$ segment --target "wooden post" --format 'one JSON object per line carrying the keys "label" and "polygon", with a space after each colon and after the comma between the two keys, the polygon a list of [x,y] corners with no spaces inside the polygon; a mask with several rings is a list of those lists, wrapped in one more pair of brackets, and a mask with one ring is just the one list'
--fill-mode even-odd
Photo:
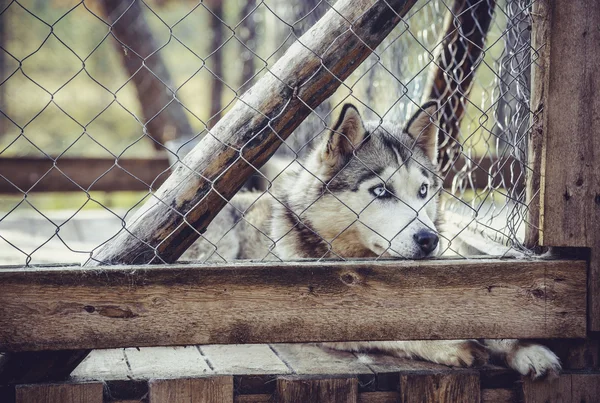
{"label": "wooden post", "polygon": [[[565,0],[549,1],[539,1],[534,16],[534,38],[545,37],[545,48],[541,62],[543,73],[534,68],[534,81],[541,77],[541,81],[534,82],[532,98],[538,103],[532,109],[541,114],[532,134],[534,141],[537,136],[542,136],[540,149],[540,202],[538,219],[540,226],[540,243],[545,246],[584,247],[591,248],[590,267],[588,281],[588,295],[589,331],[600,331],[600,99],[600,77],[596,71],[600,61],[600,3],[594,0]],[[531,188],[534,192],[535,177]]]}
{"label": "wooden post", "polygon": [[182,137],[191,137],[193,132],[183,108],[175,98],[175,94],[168,90],[167,86],[172,86],[170,75],[160,55],[155,53],[159,48],[144,16],[140,1],[101,0],[100,4],[111,25],[112,32],[116,40],[117,51],[136,89],[144,118],[148,135],[155,140],[154,147],[158,150],[163,150],[166,141]]}
{"label": "wooden post", "polygon": [[475,71],[481,61],[484,48],[485,39],[491,23],[495,8],[496,0],[455,0],[445,19],[442,40],[425,87],[430,89],[424,93],[424,100],[437,99],[443,107],[440,116],[439,146],[440,150],[439,165],[443,174],[447,172],[455,162],[460,145],[457,140],[460,128],[460,124],[464,115]]}
{"label": "wooden post", "polygon": [[199,236],[227,202],[241,187],[247,178],[263,165],[279,146],[314,108],[331,95],[345,78],[349,76],[395,26],[417,0],[398,0],[383,2],[371,0],[351,1],[341,1],[304,35],[286,53],[255,86],[245,94],[211,131],[187,156],[155,194],[132,219],[127,228],[98,250],[90,264],[102,263],[106,264],[167,263],[175,261]]}

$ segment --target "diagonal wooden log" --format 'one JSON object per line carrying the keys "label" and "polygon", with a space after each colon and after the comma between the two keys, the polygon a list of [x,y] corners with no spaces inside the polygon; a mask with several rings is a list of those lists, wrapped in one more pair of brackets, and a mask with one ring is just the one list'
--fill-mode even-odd
{"label": "diagonal wooden log", "polygon": [[247,178],[265,163],[278,147],[307,116],[309,112],[330,96],[386,36],[416,1],[410,0],[376,1],[370,0],[351,1],[345,0],[336,3],[335,10],[331,10],[292,46],[272,68],[236,104],[174,170],[172,174],[158,190],[153,198],[146,203],[121,232],[97,251],[89,264],[134,264],[174,262],[196,240],[231,197],[235,195]]}
{"label": "diagonal wooden log", "polygon": [[484,44],[493,17],[496,0],[455,0],[445,19],[442,40],[429,75],[428,83],[425,87],[424,100],[438,99],[442,107],[439,136],[440,155],[438,163],[443,173],[447,173],[454,163],[460,150],[460,145],[457,140],[462,119],[464,115],[475,72],[483,57]]}
{"label": "diagonal wooden log", "polygon": [[[126,264],[175,261],[199,236],[198,232],[203,230],[254,171],[250,164],[258,168],[263,165],[277,149],[281,142],[278,135],[285,139],[307,117],[309,112],[330,96],[391,31],[417,0],[340,0],[322,19],[297,41],[275,65],[236,104],[174,170],[172,174],[156,193],[156,197],[146,203],[123,231],[100,249],[90,263]],[[56,371],[57,366],[62,368],[61,373],[69,373],[86,354],[79,349],[62,354],[56,353],[55,362],[44,361],[37,367],[35,362],[31,362],[29,383],[45,379]],[[23,352],[5,356],[0,373],[15,367],[22,360]],[[21,380],[12,378],[16,384]]]}

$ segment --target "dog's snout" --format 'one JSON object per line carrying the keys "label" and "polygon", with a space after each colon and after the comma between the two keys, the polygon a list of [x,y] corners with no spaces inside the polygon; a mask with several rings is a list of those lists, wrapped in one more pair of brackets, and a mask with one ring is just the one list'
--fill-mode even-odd
{"label": "dog's snout", "polygon": [[425,254],[429,254],[435,250],[439,242],[439,238],[436,233],[427,230],[423,230],[418,232],[414,235],[414,239],[421,249]]}

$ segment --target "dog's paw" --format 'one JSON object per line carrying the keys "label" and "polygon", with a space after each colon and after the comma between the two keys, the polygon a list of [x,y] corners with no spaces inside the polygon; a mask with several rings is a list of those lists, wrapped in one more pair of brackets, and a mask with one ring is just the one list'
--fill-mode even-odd
{"label": "dog's paw", "polygon": [[445,365],[457,367],[471,367],[485,365],[489,359],[489,353],[485,346],[474,340],[466,340],[464,341],[459,341],[443,350],[446,350],[433,361]]}
{"label": "dog's paw", "polygon": [[551,350],[544,346],[536,344],[521,346],[513,353],[508,355],[507,360],[509,366],[521,374],[525,376],[529,375],[533,379],[547,376],[551,378],[557,376],[561,370],[561,364],[559,359]]}

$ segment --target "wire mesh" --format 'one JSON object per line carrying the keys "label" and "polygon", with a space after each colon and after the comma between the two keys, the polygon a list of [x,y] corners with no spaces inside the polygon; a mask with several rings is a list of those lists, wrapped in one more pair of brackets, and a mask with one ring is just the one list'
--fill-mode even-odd
{"label": "wire mesh", "polygon": [[[528,207],[525,190],[529,120],[531,2],[535,0],[419,0],[393,31],[331,97],[314,110],[264,167],[255,167],[256,173],[215,219],[184,256],[184,260],[229,262],[237,259],[282,260],[296,259],[417,258],[445,255],[463,257],[479,254],[514,256],[533,253],[523,243]],[[0,265],[23,265],[88,261],[120,231],[127,231],[132,216],[143,203],[157,198],[156,189],[188,152],[206,136],[214,136],[211,130],[252,85],[266,75],[280,56],[327,12],[336,9],[335,1],[254,1],[215,0],[203,2],[139,1],[54,1],[48,2],[5,1],[0,14],[0,180]],[[418,112],[433,126],[440,146],[433,162],[427,160],[423,133],[406,136],[407,121]],[[346,153],[343,165],[325,169],[323,160],[343,150],[356,126],[366,135]],[[347,103],[354,104],[364,124],[347,128],[339,117]],[[434,110],[424,110],[420,107],[429,99],[438,100]],[[147,245],[162,262],[157,245]],[[185,211],[174,211],[188,224]]]}

